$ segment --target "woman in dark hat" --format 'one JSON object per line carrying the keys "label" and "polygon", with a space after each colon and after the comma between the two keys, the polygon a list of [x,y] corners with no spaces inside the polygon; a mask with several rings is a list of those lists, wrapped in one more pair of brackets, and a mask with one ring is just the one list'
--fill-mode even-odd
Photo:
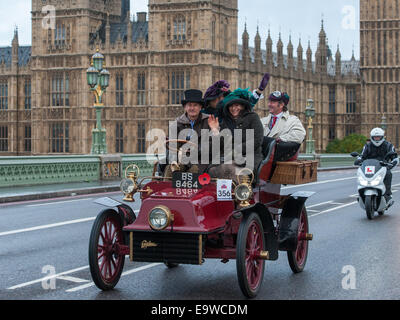
{"label": "woman in dark hat", "polygon": [[[241,146],[242,157],[247,160],[245,165],[250,169],[255,171],[263,159],[262,152],[262,146],[264,131],[260,118],[257,113],[252,111],[251,96],[253,94],[246,89],[237,89],[226,97],[223,101],[224,107],[223,111],[224,117],[220,126],[218,119],[211,115],[208,121],[210,127],[214,135],[218,135],[222,130],[227,129],[231,132],[232,139],[230,143],[232,147],[232,153],[235,153],[235,147]],[[220,178],[225,178],[234,179],[239,170],[243,168],[243,164],[222,164],[209,170],[210,175]],[[249,143],[246,139],[246,130],[253,130],[253,144],[254,148],[248,150]],[[241,130],[242,136],[240,141],[235,141],[235,130]],[[254,163],[248,163],[250,153],[253,153]],[[235,161],[235,159],[229,155],[224,154],[224,159],[231,159]],[[220,150],[224,150],[223,145]]]}

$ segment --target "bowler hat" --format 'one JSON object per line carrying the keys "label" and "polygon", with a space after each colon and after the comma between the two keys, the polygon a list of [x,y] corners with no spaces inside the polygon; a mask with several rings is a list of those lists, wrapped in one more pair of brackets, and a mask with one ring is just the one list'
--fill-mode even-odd
{"label": "bowler hat", "polygon": [[198,103],[202,106],[204,106],[203,94],[202,91],[194,89],[189,89],[191,90],[186,90],[184,93],[185,97],[183,101],[182,99],[182,105],[185,106],[185,104],[189,103],[190,102]]}

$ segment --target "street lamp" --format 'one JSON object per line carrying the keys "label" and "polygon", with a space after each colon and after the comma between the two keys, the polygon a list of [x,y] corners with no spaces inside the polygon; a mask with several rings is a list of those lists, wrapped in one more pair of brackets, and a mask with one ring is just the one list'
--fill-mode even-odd
{"label": "street lamp", "polygon": [[306,110],[305,111],[306,119],[308,119],[308,138],[306,142],[306,153],[309,154],[313,154],[315,151],[315,141],[313,140],[312,133],[313,129],[312,125],[312,121],[315,116],[314,102],[312,99],[308,99],[307,102]]}
{"label": "street lamp", "polygon": [[381,123],[381,127],[385,132],[387,128],[387,123],[386,121],[387,119],[383,113],[381,120],[382,120]]}
{"label": "street lamp", "polygon": [[106,129],[101,127],[101,112],[104,107],[102,100],[103,95],[109,85],[110,77],[110,73],[105,69],[103,69],[104,65],[104,56],[100,53],[98,48],[97,51],[92,57],[91,62],[91,66],[86,70],[87,78],[87,82],[89,86],[95,97],[96,103],[95,101],[94,107],[96,110],[96,128],[92,130],[92,141],[91,154],[107,154],[106,135]]}

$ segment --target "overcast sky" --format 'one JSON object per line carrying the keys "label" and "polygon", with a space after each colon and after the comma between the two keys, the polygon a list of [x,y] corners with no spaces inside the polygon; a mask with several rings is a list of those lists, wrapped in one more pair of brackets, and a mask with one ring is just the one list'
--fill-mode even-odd
{"label": "overcast sky", "polygon": [[[246,22],[251,41],[250,46],[254,45],[254,38],[258,24],[262,41],[262,48],[265,49],[265,42],[269,28],[274,42],[274,51],[276,51],[276,43],[281,32],[285,53],[290,33],[296,49],[301,35],[302,43],[305,52],[309,39],[314,54],[318,41],[318,36],[321,26],[321,18],[324,18],[324,26],[330,46],[334,54],[339,43],[343,59],[350,59],[354,46],[355,58],[359,59],[359,0],[309,0],[305,1],[293,0],[238,0],[239,6],[239,29],[238,40],[240,44],[245,22]],[[10,46],[15,26],[19,27],[19,39],[21,45],[31,45],[31,23],[30,18],[31,0],[18,0],[8,1],[0,0],[0,46]],[[131,12],[147,11],[147,0],[131,0]]]}

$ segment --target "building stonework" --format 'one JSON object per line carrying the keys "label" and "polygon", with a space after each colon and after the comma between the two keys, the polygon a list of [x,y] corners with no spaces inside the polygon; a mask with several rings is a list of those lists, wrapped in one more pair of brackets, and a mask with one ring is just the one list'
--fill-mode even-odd
{"label": "building stonework", "polygon": [[[281,37],[275,46],[269,33],[264,46],[258,30],[253,42],[246,30],[242,36],[242,45],[237,44],[238,0],[149,0],[149,14],[139,12],[133,21],[130,15],[129,0],[32,0],[32,47],[19,46],[17,29],[11,47],[0,48],[0,155],[85,154],[90,152],[92,132],[96,122],[93,96],[86,83],[86,70],[97,47],[106,58],[105,64],[111,75],[110,85],[105,95],[102,125],[107,129],[107,144],[109,153],[144,153],[150,142],[146,142],[146,134],[150,129],[159,128],[167,131],[168,123],[182,112],[181,100],[185,89],[198,88],[204,91],[214,82],[220,79],[227,79],[234,89],[238,87],[255,89],[264,73],[269,72],[272,76],[266,91],[280,90],[288,92],[291,98],[289,109],[306,124],[304,112],[308,98],[313,98],[316,114],[313,124],[317,152],[323,152],[331,139],[343,137],[351,133],[366,133],[365,124],[369,124],[381,117],[377,109],[368,113],[365,95],[368,90],[363,67],[354,58],[342,62],[339,47],[334,57],[328,45],[323,23],[319,34],[319,46],[314,55],[308,45],[305,54],[300,40],[294,56],[294,47],[290,38],[285,54]],[[43,29],[43,6],[53,5],[56,10],[55,29]],[[256,109],[260,116],[268,115],[266,99],[259,102]],[[363,13],[371,1],[362,1],[362,50],[364,42]],[[367,53],[361,53],[362,62]]]}
{"label": "building stonework", "polygon": [[399,49],[400,17],[400,0],[373,1],[369,0],[360,0],[360,43],[361,47],[360,64],[361,79],[362,101],[361,111],[362,117],[362,134],[368,134],[368,129],[380,125],[382,115],[385,115],[387,123],[387,138],[398,148],[400,144],[400,74],[400,53]]}

